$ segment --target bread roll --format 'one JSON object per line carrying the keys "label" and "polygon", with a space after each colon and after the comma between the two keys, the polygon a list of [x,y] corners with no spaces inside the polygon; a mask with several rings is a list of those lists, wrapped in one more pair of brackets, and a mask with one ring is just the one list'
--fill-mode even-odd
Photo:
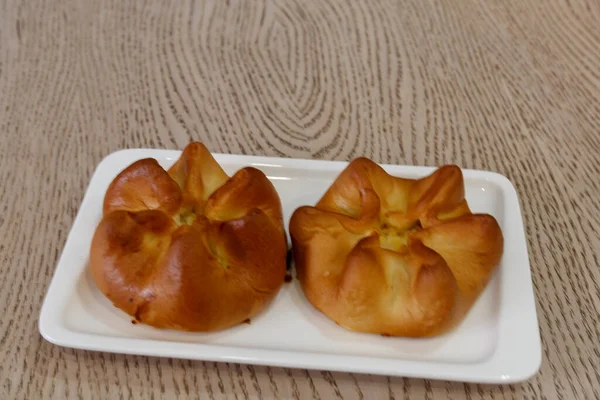
{"label": "bread roll", "polygon": [[427,177],[417,180],[392,177],[375,163],[365,158],[359,158],[350,163],[335,181],[315,207],[304,206],[294,212],[290,224],[296,272],[306,297],[315,307],[340,325],[351,330],[393,336],[426,337],[446,332],[461,320],[485,287],[500,261],[503,250],[503,235],[497,222],[491,215],[471,213],[464,196],[464,185],[461,170],[456,166],[443,166]]}
{"label": "bread roll", "polygon": [[122,171],[111,183],[105,195],[102,219],[94,235],[90,253],[91,273],[99,289],[114,305],[141,322],[155,327],[191,331],[212,331],[227,328],[245,321],[264,309],[277,293],[283,283],[286,269],[286,242],[280,200],[273,186],[263,173],[253,168],[244,168],[229,178],[202,144],[194,142],[185,148],[179,160],[166,172],[154,159],[139,160]]}

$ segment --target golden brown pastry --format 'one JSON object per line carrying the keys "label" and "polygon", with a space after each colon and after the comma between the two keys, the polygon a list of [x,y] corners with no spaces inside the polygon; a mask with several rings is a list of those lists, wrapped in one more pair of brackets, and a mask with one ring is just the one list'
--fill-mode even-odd
{"label": "golden brown pastry", "polygon": [[353,160],[339,176],[315,207],[300,207],[292,216],[290,227],[297,276],[308,300],[318,309],[342,326],[351,330],[394,336],[424,337],[439,334],[448,330],[461,320],[485,287],[499,262],[503,251],[503,237],[497,221],[490,215],[472,214],[464,197],[464,185],[461,170],[455,166],[443,166],[427,177],[416,180],[393,177],[375,163],[365,158]]}
{"label": "golden brown pastry", "polygon": [[280,200],[273,186],[263,173],[251,167],[245,168],[229,178],[202,144],[194,142],[185,148],[180,158],[167,172],[153,159],[139,160],[122,171],[109,186],[104,199],[103,216],[93,239],[90,255],[91,272],[98,287],[114,304],[140,322],[156,327],[193,331],[211,331],[226,328],[242,322],[258,313],[274,298],[283,282],[286,269],[286,244]]}

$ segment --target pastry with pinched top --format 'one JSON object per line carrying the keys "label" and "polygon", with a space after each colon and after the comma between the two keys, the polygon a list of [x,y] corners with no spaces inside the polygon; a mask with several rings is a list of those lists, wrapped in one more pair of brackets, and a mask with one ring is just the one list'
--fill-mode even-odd
{"label": "pastry with pinched top", "polygon": [[460,322],[487,284],[503,253],[503,235],[497,222],[490,214],[472,214],[465,199],[462,172],[457,166],[443,166],[430,175],[421,179],[407,179],[391,176],[370,159],[359,158],[349,164],[314,207],[302,207],[293,212],[290,227],[297,277],[307,298],[315,307],[340,325],[351,330],[393,336],[426,337],[446,332]]}
{"label": "pastry with pinched top", "polygon": [[92,275],[99,289],[117,307],[134,317],[136,321],[156,327],[192,331],[212,331],[227,328],[245,321],[263,310],[275,296],[283,283],[286,271],[286,243],[280,200],[272,184],[262,172],[250,167],[242,169],[229,178],[202,143],[192,143],[186,147],[178,161],[166,172],[154,159],[139,160],[125,169],[113,180],[105,195],[102,220],[96,230],[90,253],[90,263]]}

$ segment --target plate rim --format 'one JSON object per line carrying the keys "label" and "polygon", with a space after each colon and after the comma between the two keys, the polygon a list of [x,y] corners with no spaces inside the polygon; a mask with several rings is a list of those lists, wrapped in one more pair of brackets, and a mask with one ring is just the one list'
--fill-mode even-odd
{"label": "plate rim", "polygon": [[[514,285],[501,284],[498,336],[497,345],[490,357],[479,362],[461,363],[411,360],[403,359],[386,359],[375,356],[347,355],[289,350],[264,349],[169,341],[168,350],[156,344],[165,344],[164,340],[113,337],[73,331],[62,325],[59,318],[53,318],[60,304],[64,305],[66,294],[61,295],[59,278],[67,272],[66,257],[76,229],[81,223],[81,217],[90,199],[90,189],[104,169],[116,158],[126,157],[132,160],[149,157],[166,159],[178,157],[182,150],[137,148],[118,150],[107,155],[98,163],[90,179],[77,213],[73,221],[43,300],[38,322],[38,329],[44,339],[58,346],[86,350],[138,355],[270,366],[384,375],[491,384],[506,384],[524,381],[532,377],[539,371],[542,361],[542,347],[528,250],[519,198],[516,189],[507,177],[496,172],[461,168],[465,179],[484,179],[498,185],[503,193],[504,225],[511,227],[510,233],[517,248],[510,250],[519,254],[519,267],[502,269],[501,278],[517,284],[517,290],[511,291]],[[350,162],[233,154],[212,153],[218,162],[241,161],[245,164],[261,164],[318,169],[325,167],[331,171],[340,171]],[[510,315],[505,315],[504,299],[516,293],[520,294],[519,307],[528,308],[532,316],[524,321],[518,321],[523,329],[517,331],[506,325],[506,319],[510,320]],[[437,167],[390,164],[379,164],[386,170],[402,168],[406,175],[425,175],[432,172]],[[516,348],[524,348],[531,355],[524,359],[513,360],[510,356]],[[503,227],[505,238],[507,233]]]}

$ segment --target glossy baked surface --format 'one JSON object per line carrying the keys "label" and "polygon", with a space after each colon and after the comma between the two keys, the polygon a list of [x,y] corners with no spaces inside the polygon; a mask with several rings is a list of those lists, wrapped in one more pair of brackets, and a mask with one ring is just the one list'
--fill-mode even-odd
{"label": "glossy baked surface", "polygon": [[179,159],[167,171],[161,167],[156,159],[146,158],[134,162],[119,173],[106,190],[103,205],[103,217],[96,229],[90,248],[90,269],[97,287],[119,308],[139,322],[160,328],[202,332],[224,329],[248,321],[265,308],[276,295],[284,280],[287,248],[279,196],[266,176],[256,168],[244,167],[229,178],[202,143],[190,143],[183,151]]}
{"label": "glossy baked surface", "polygon": [[392,176],[370,159],[360,158],[351,162],[335,180],[315,206],[304,206],[295,211],[290,223],[296,271],[304,292],[313,305],[342,326],[352,330],[391,336],[426,337],[442,334],[458,324],[487,285],[503,254],[503,235],[496,219],[488,214],[472,214],[466,201],[462,172],[458,166],[443,166],[428,176],[417,179]]}

